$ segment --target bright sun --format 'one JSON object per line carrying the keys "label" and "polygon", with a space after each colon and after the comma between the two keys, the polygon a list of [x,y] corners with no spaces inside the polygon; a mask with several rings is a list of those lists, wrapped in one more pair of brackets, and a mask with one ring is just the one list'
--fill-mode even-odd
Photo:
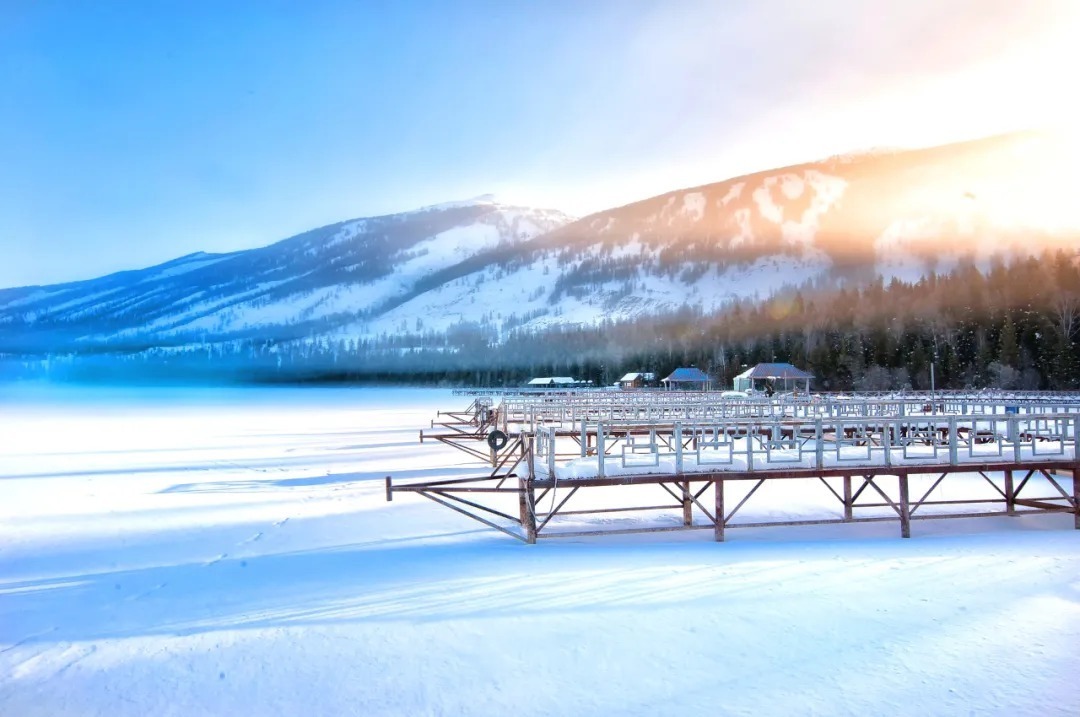
{"label": "bright sun", "polygon": [[1040,227],[1052,233],[1080,230],[1080,135],[1074,130],[1057,130],[1037,133],[1015,147],[1016,173],[1006,173],[998,186],[989,185],[980,201],[985,211],[1003,226]]}

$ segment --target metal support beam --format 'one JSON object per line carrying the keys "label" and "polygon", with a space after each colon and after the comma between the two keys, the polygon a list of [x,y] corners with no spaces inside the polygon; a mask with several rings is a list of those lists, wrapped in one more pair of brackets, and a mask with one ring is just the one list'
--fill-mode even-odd
{"label": "metal support beam", "polygon": [[818,479],[836,499],[842,503],[844,502],[843,499],[830,484],[829,484],[824,475],[819,475]]}
{"label": "metal support beam", "polygon": [[464,515],[514,538],[520,540],[525,540],[522,536],[509,529],[504,527],[455,505],[441,497],[425,491],[415,491],[420,495]]}
{"label": "metal support beam", "polygon": [[852,478],[850,474],[843,477],[843,487],[844,521],[851,521],[853,518],[853,507],[852,484]]}
{"label": "metal support beam", "polygon": [[906,538],[911,538],[910,519],[908,474],[903,472],[898,475],[899,483],[900,519],[901,527],[901,537]]}
{"label": "metal support beam", "polygon": [[537,530],[535,512],[534,490],[531,479],[519,479],[519,507],[522,519],[522,525],[524,532],[524,541],[528,544],[535,544],[537,537]]}
{"label": "metal support beam", "polygon": [[[1074,512],[1072,505],[1064,505],[1050,502],[1046,500],[1023,498],[1018,498],[1015,503],[1021,506],[1038,509],[1043,511],[1052,512]],[[1054,497],[1049,500],[1055,500]]]}
{"label": "metal support beam", "polygon": [[573,487],[563,498],[558,504],[553,506],[549,512],[545,515],[544,520],[537,525],[536,530],[537,536],[540,533],[550,520],[558,514],[563,507],[579,489],[578,487]]}
{"label": "metal support beam", "polygon": [[926,503],[929,497],[937,488],[948,474],[949,473],[942,473],[934,482],[928,490],[923,494],[921,498],[910,505],[909,515],[913,514],[920,507],[925,503]]}
{"label": "metal support beam", "polygon": [[[1072,474],[1072,491],[1074,514],[1074,528],[1080,531],[1080,460],[1073,465]],[[1079,445],[1076,450],[1080,450]]]}
{"label": "metal support beam", "polygon": [[723,542],[725,538],[725,524],[726,520],[725,516],[724,495],[724,481],[721,477],[713,481],[715,492],[715,517],[714,522],[715,528],[714,535],[716,542]]}
{"label": "metal support beam", "polygon": [[690,484],[688,480],[681,483],[682,493],[683,526],[688,526],[692,525],[693,521],[692,507],[693,503],[692,497],[690,491]]}

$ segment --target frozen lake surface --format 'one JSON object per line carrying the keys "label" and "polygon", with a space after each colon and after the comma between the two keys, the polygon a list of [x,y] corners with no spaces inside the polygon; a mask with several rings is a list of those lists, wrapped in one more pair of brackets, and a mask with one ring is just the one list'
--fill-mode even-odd
{"label": "frozen lake surface", "polygon": [[[437,409],[468,403],[447,391],[416,389],[126,389],[0,386],[0,714],[7,715],[698,715],[820,714],[825,715],[1075,715],[1080,696],[1080,538],[1068,514],[917,523],[912,540],[900,540],[895,523],[740,530],[716,545],[708,531],[519,544],[419,497],[403,495],[385,503],[383,478],[475,476],[464,454],[416,440]],[[798,493],[787,508],[799,512]]]}

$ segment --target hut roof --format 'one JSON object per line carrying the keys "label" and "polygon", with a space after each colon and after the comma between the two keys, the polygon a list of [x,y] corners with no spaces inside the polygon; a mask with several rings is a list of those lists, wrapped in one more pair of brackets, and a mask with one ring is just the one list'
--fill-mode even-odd
{"label": "hut roof", "polygon": [[662,381],[669,382],[687,382],[702,383],[710,381],[709,376],[699,369],[692,367],[687,368],[681,367],[676,369],[667,377]]}
{"label": "hut roof", "polygon": [[640,378],[645,381],[650,381],[655,380],[655,374],[651,372],[631,372],[623,376],[620,380],[620,382],[631,382]]}
{"label": "hut roof", "polygon": [[531,379],[528,383],[528,385],[563,385],[579,383],[577,380],[571,377],[538,377]]}
{"label": "hut roof", "polygon": [[801,380],[815,378],[812,374],[797,368],[791,364],[787,363],[760,363],[744,372],[739,374],[737,378],[758,379],[796,379]]}

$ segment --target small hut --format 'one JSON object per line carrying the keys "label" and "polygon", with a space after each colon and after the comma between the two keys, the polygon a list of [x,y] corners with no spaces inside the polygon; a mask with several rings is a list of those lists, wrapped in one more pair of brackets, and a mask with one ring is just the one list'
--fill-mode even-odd
{"label": "small hut", "polygon": [[623,376],[618,382],[618,386],[624,390],[631,390],[643,388],[651,385],[655,385],[656,375],[651,372],[631,372]]}
{"label": "small hut", "polygon": [[810,385],[813,375],[798,368],[789,363],[760,363],[736,376],[733,383],[734,391],[777,391],[786,392],[802,390],[809,393]]}
{"label": "small hut", "polygon": [[711,380],[707,374],[694,367],[681,367],[676,369],[668,376],[660,381],[668,390],[708,390],[711,386]]}

